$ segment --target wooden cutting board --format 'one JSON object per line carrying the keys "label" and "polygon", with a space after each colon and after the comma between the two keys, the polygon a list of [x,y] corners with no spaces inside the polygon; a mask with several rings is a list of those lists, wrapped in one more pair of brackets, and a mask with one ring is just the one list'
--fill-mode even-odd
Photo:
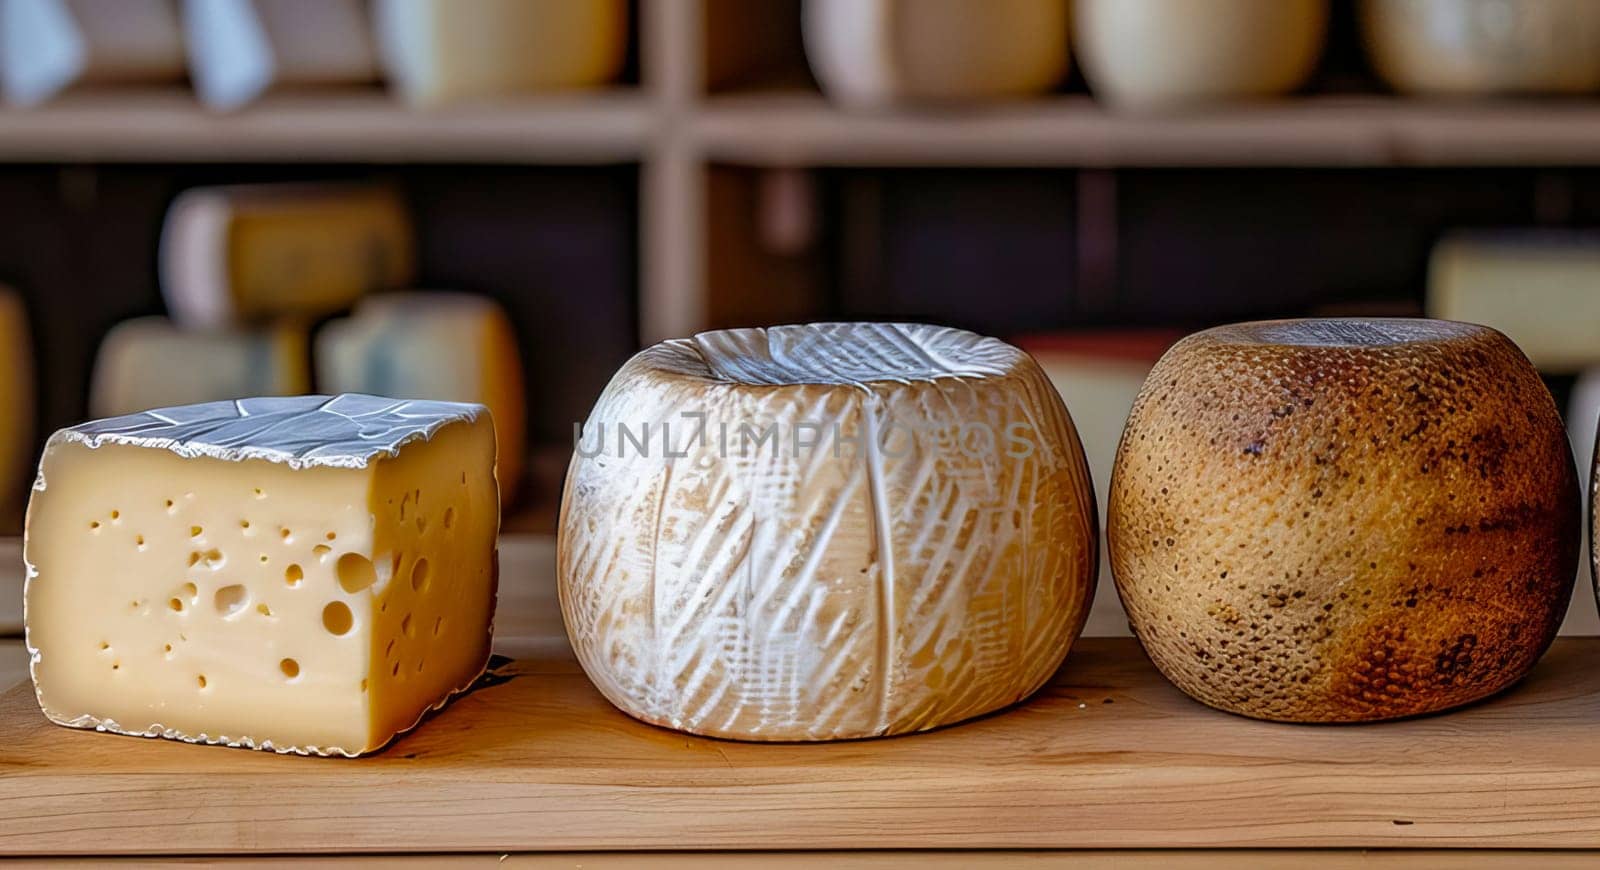
{"label": "wooden cutting board", "polygon": [[547,654],[501,665],[483,684],[377,757],[358,760],[304,758],[75,731],[47,724],[24,687],[0,697],[0,852],[435,851],[504,851],[560,849],[1047,848],[1243,846],[1459,846],[1600,847],[1600,641],[1562,639],[1524,685],[1497,699],[1457,713],[1383,725],[1315,728],[1254,722],[1200,707],[1163,682],[1130,639],[1082,641],[1055,682],[1032,702],[969,724],[917,736],[821,745],[744,744],[691,737],[641,724],[609,707],[568,657]]}

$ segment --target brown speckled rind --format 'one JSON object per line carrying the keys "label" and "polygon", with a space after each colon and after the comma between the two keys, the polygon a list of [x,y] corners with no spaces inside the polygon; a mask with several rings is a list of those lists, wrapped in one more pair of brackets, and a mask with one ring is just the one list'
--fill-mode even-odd
{"label": "brown speckled rind", "polygon": [[1571,454],[1554,401],[1527,359],[1506,337],[1487,327],[1423,320],[1332,320],[1240,324],[1191,335],[1169,351],[1153,370],[1131,414],[1119,448],[1108,505],[1108,534],[1113,573],[1133,629],[1160,670],[1183,691],[1211,706],[1256,718],[1304,722],[1374,721],[1444,710],[1489,696],[1520,679],[1553,640],[1571,595],[1579,546],[1579,493]]}

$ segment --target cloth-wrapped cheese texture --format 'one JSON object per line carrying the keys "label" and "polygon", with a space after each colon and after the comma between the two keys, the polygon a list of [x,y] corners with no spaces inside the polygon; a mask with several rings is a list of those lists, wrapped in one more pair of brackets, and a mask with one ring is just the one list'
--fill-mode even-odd
{"label": "cloth-wrapped cheese texture", "polygon": [[178,407],[91,422],[59,431],[48,441],[34,488],[25,534],[27,642],[38,701],[50,720],[72,727],[300,753],[356,755],[377,749],[474,681],[486,665],[495,595],[499,503],[493,475],[494,435],[489,413],[483,406],[348,395],[236,400]]}
{"label": "cloth-wrapped cheese texture", "polygon": [[1325,319],[1239,324],[1195,334],[1178,343],[1157,363],[1135,405],[1120,444],[1110,492],[1108,536],[1113,574],[1135,633],[1159,669],[1182,690],[1213,707],[1265,719],[1316,723],[1381,720],[1448,709],[1489,696],[1522,678],[1552,641],[1571,598],[1580,540],[1579,497],[1572,457],[1554,400],[1525,356],[1503,335],[1484,326],[1425,319]]}
{"label": "cloth-wrapped cheese texture", "polygon": [[567,480],[557,551],[561,601],[568,632],[581,664],[605,696],[624,711],[647,722],[701,734],[749,740],[827,740],[913,732],[961,721],[1017,702],[1038,689],[1059,665],[1087,615],[1097,568],[1093,498],[1082,448],[1066,409],[1033,358],[1003,342],[958,330],[927,326],[862,323],[726,330],[661,343],[636,355],[616,374],[582,428]]}

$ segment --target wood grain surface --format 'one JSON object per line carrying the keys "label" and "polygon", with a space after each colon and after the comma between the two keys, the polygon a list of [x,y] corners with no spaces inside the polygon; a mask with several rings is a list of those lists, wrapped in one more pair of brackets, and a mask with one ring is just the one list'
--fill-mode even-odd
{"label": "wood grain surface", "polygon": [[[1593,854],[1555,851],[1494,850],[1474,852],[1433,850],[1213,850],[1197,852],[1149,851],[1042,852],[1034,851],[920,851],[872,852],[719,852],[670,853],[656,852],[380,855],[318,856],[314,865],[357,868],[526,868],[534,870],[717,870],[724,868],[827,868],[831,870],[889,870],[893,868],[937,868],[1029,870],[1302,870],[1311,862],[1319,870],[1405,870],[1446,867],[1468,870],[1539,867],[1554,870],[1594,867]],[[147,868],[184,868],[213,865],[215,858],[97,858],[89,859],[19,859],[14,865],[80,868],[132,865]],[[227,865],[239,868],[306,867],[306,856],[261,856],[230,859]]]}
{"label": "wood grain surface", "polygon": [[1561,640],[1525,684],[1497,699],[1451,715],[1360,727],[1309,727],[1254,722],[1202,708],[1162,681],[1130,639],[1081,641],[1054,682],[1030,703],[962,726],[903,738],[816,745],[755,745],[691,737],[637,723],[607,705],[569,658],[537,657],[502,665],[493,678],[378,756],[360,760],[309,759],[68,730],[47,724],[24,686],[0,698],[0,852],[155,853],[636,849],[1324,847],[1473,846],[1580,848],[1600,846],[1600,745],[1591,738],[1600,712],[1600,670],[1592,667],[1597,641]]}

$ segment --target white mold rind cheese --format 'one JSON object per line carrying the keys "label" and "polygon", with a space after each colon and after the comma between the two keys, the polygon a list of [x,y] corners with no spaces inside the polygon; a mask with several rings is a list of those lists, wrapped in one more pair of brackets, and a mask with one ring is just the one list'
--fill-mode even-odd
{"label": "white mold rind cheese", "polygon": [[567,480],[557,553],[562,609],[579,661],[605,696],[624,711],[647,722],[712,736],[756,740],[826,740],[912,732],[950,724],[1012,704],[1035,692],[1057,668],[1084,621],[1095,588],[1096,554],[1093,497],[1081,445],[1065,408],[1034,360],[1006,343],[957,330],[917,325],[820,324],[714,332],[655,345],[629,360],[604,391],[582,432]]}
{"label": "white mold rind cheese", "polygon": [[473,683],[487,663],[497,575],[498,498],[493,477],[494,437],[489,413],[479,405],[345,395],[219,401],[101,420],[58,431],[46,445],[30,504],[24,540],[26,640],[38,702],[50,720],[71,727],[293,753],[352,756],[376,750]]}

